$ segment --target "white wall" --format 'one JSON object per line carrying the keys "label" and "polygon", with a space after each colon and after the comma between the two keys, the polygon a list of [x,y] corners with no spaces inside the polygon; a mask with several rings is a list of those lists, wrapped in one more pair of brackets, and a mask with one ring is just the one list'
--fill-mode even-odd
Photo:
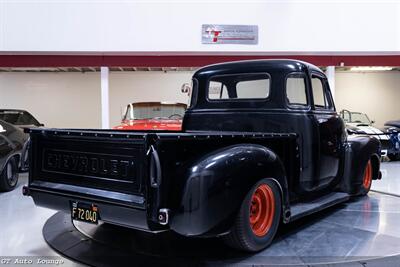
{"label": "white wall", "polygon": [[[40,122],[45,123],[47,127],[78,128],[101,128],[100,73],[13,73],[1,72],[0,77],[0,108],[8,108],[25,109],[32,113]],[[121,111],[129,102],[146,101],[188,102],[187,95],[181,93],[181,85],[186,82],[190,83],[192,72],[125,72],[110,72],[110,125],[114,126],[120,123]]]}
{"label": "white wall", "polygon": [[128,103],[143,101],[158,101],[175,102],[188,103],[188,98],[186,94],[181,93],[181,85],[184,83],[190,83],[191,81],[192,72],[166,72],[168,73],[158,72],[111,72],[110,77],[110,125],[113,126],[119,124],[121,116],[121,109],[123,110]]}
{"label": "white wall", "polygon": [[386,121],[394,119],[400,119],[400,72],[384,72],[364,73],[342,72],[336,72],[335,82],[336,90],[336,107],[339,112],[342,109],[348,109],[352,111],[357,111],[365,113],[370,117],[368,118],[375,120],[377,126],[382,126]]}
{"label": "white wall", "polygon": [[101,124],[100,93],[100,73],[11,73],[2,72],[0,75],[0,108],[8,108],[25,109],[32,113],[41,123],[45,123],[46,127],[100,128]]}
{"label": "white wall", "polygon": [[[0,0],[0,52],[20,51],[25,52],[100,52],[137,53],[142,51],[180,53],[212,52],[227,53],[234,51],[245,53],[269,53],[276,54],[288,52],[317,53],[325,52],[329,54],[346,52],[353,53],[391,53],[400,51],[400,2],[373,0],[368,1],[354,0],[345,1],[323,0],[319,1],[307,0],[209,1],[119,1],[79,0],[73,1],[57,0],[49,1],[27,0],[22,1]],[[259,45],[201,45],[201,25],[209,23],[222,24],[254,24],[259,26]]]}
{"label": "white wall", "polygon": [[[101,128],[100,93],[100,73],[11,73],[1,72],[0,77],[0,108],[19,108],[28,110],[48,127]],[[336,104],[337,110],[348,109],[367,113],[370,118],[376,120],[376,125],[382,125],[386,121],[392,119],[400,119],[399,101],[400,97],[400,72],[392,72],[359,73],[349,72],[336,72]],[[119,123],[121,110],[128,102],[147,101],[154,101],[187,102],[187,96],[180,91],[181,85],[186,82],[190,82],[192,72],[110,72],[110,125],[114,126]]]}

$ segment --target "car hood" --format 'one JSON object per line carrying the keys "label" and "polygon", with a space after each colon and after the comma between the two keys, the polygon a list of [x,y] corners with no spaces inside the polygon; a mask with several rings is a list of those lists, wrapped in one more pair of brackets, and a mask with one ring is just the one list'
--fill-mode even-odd
{"label": "car hood", "polygon": [[126,130],[159,130],[176,131],[180,131],[182,126],[182,120],[160,119],[146,119],[144,120],[131,120],[123,121],[120,125],[113,127],[113,129]]}
{"label": "car hood", "polygon": [[389,136],[386,134],[381,130],[377,128],[367,124],[353,123],[347,123],[346,126],[349,129],[355,132],[358,134],[376,135],[381,139],[389,139]]}

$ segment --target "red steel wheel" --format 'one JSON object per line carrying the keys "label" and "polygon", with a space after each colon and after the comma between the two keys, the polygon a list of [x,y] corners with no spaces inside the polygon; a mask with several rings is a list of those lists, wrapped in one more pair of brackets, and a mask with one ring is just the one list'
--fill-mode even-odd
{"label": "red steel wheel", "polygon": [[265,235],[270,229],[272,225],[273,220],[275,213],[275,200],[273,191],[269,185],[265,184],[260,184],[256,189],[253,194],[251,200],[250,210],[249,217],[250,225],[252,230],[255,235],[261,237]]}
{"label": "red steel wheel", "polygon": [[363,185],[366,190],[369,190],[370,187],[372,182],[372,164],[370,159],[367,163],[364,173],[363,180]]}
{"label": "red steel wheel", "polygon": [[281,218],[282,200],[281,198],[279,184],[270,178],[265,178],[256,182],[246,195],[241,204],[234,222],[229,232],[222,237],[226,244],[234,248],[250,252],[260,251],[270,245],[273,240],[279,226]]}

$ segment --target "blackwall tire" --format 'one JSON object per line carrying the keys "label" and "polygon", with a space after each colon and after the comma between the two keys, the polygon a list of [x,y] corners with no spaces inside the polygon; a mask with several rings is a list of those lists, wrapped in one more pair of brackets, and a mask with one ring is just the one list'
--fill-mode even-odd
{"label": "blackwall tire", "polygon": [[19,177],[17,160],[14,157],[9,159],[7,163],[5,164],[4,168],[1,173],[0,178],[0,191],[7,192],[12,190],[17,186]]}
{"label": "blackwall tire", "polygon": [[281,215],[282,203],[279,189],[277,183],[270,179],[262,179],[253,186],[246,196],[240,208],[231,231],[227,235],[223,237],[224,242],[229,246],[242,251],[254,252],[262,250],[271,244],[279,226]]}

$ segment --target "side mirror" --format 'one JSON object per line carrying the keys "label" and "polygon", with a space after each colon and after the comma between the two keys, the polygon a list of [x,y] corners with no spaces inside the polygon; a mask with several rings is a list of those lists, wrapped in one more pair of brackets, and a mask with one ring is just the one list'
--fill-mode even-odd
{"label": "side mirror", "polygon": [[40,122],[39,127],[44,127],[46,125],[42,123],[41,124]]}
{"label": "side mirror", "polygon": [[192,88],[191,87],[188,83],[184,83],[181,87],[181,92],[188,95],[189,96],[190,96]]}
{"label": "side mirror", "polygon": [[375,122],[375,120],[371,120],[371,124],[374,124]]}

